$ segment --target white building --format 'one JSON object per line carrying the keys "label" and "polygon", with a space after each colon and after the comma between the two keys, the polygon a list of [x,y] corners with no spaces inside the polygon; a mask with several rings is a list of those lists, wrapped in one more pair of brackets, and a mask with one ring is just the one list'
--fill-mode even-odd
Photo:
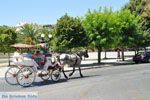
{"label": "white building", "polygon": [[17,23],[14,27],[14,29],[15,27],[17,32],[21,30],[22,27],[26,24],[30,24],[34,26],[34,27],[38,29],[42,29],[43,27],[43,25],[35,23],[22,22]]}
{"label": "white building", "polygon": [[22,26],[24,26],[26,24],[30,24],[34,26],[35,28],[40,29],[44,29],[42,28],[47,29],[51,31],[55,28],[55,25],[45,25],[34,23],[22,22],[17,23],[14,27],[14,28],[16,28],[17,33],[18,32],[21,30]]}

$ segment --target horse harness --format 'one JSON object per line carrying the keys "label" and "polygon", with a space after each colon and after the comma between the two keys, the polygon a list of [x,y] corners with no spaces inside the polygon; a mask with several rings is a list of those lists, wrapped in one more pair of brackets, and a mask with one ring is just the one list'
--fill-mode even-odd
{"label": "horse harness", "polygon": [[69,55],[69,60],[72,61],[74,60],[71,59],[71,55],[74,55],[76,59],[75,58],[75,63],[72,65],[75,66],[77,64],[78,60],[77,56],[79,56],[81,60],[82,60],[80,56],[78,55],[80,54],[73,54]]}
{"label": "horse harness", "polygon": [[80,54],[73,54],[77,57],[76,58],[75,62],[73,66],[75,66],[76,65],[78,60],[77,56],[79,56],[82,61],[82,58],[78,55]]}

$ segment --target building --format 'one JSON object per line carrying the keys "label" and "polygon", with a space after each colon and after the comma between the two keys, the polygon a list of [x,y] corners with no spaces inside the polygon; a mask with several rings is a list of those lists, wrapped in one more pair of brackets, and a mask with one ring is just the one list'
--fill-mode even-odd
{"label": "building", "polygon": [[55,24],[51,25],[52,24],[41,25],[43,24],[32,23],[24,22],[20,22],[18,23],[13,27],[17,29],[16,30],[18,33],[25,24],[29,24],[33,25],[36,29],[46,29],[51,31],[54,30],[55,26]]}
{"label": "building", "polygon": [[33,25],[34,27],[38,29],[42,29],[43,27],[43,25],[42,24],[32,23],[24,22],[20,22],[18,23],[13,27],[17,29],[16,30],[18,33],[22,28],[24,25],[29,24]]}

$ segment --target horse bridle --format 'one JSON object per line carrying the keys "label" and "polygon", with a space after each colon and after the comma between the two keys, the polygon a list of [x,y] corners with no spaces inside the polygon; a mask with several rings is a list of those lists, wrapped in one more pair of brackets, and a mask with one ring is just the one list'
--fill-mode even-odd
{"label": "horse bridle", "polygon": [[76,55],[80,57],[81,61],[82,60],[82,56],[81,55],[77,53]]}

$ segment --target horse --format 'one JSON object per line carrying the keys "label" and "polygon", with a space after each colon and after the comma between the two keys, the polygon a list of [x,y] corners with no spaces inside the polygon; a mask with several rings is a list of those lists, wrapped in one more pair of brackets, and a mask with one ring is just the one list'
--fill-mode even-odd
{"label": "horse", "polygon": [[[89,57],[87,50],[85,51],[79,51],[75,53],[71,54],[62,54],[58,56],[58,59],[61,65],[63,65],[63,66],[67,64],[68,65],[71,67],[73,67],[73,71],[68,75],[71,76],[72,76],[75,71],[75,67],[78,67],[79,69],[80,76],[83,77],[83,74],[82,76],[80,65],[81,65],[82,57],[83,56],[87,58]],[[65,73],[64,70],[64,68],[62,71],[66,79],[68,79],[68,78]]]}
{"label": "horse", "polygon": [[80,55],[81,61],[83,56],[85,61],[85,58],[88,58],[89,57],[88,52],[88,50],[84,50],[86,51],[77,51],[76,53],[79,57]]}

